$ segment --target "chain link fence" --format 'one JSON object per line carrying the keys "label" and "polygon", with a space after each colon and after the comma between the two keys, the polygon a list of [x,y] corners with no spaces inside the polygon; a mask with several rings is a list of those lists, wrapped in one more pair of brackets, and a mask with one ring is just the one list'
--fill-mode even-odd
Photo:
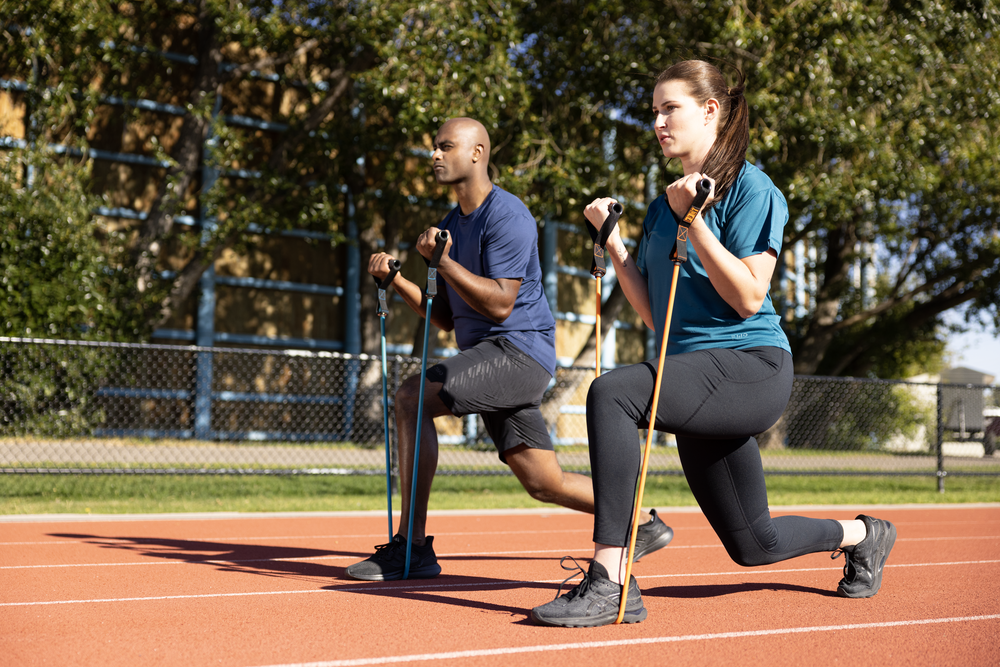
{"label": "chain link fence", "polygon": [[[161,473],[385,475],[386,462],[382,407],[382,363],[379,357],[333,353],[0,338],[0,469],[4,473],[150,474]],[[791,400],[779,423],[758,437],[765,470],[771,474],[961,475],[1000,475],[1000,457],[993,455],[1000,426],[996,387],[802,376],[796,378]],[[584,406],[594,368],[559,368],[542,405],[563,469],[590,472]],[[436,419],[440,443],[439,474],[506,474],[478,417]],[[649,465],[650,474],[681,474],[681,467],[672,436],[658,433]],[[389,401],[402,380],[419,371],[420,359],[392,355],[386,365]],[[646,434],[636,431],[637,447]]]}

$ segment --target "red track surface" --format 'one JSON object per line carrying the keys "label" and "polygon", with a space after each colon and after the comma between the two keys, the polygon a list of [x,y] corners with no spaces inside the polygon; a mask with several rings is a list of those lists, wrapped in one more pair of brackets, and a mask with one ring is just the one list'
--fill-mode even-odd
{"label": "red track surface", "polygon": [[343,577],[344,568],[388,539],[386,515],[302,515],[95,517],[85,520],[0,517],[0,665],[220,665],[244,667],[313,663],[317,665],[438,664],[453,665],[752,665],[1000,665],[1000,505],[800,509],[775,508],[774,512],[851,519],[860,510],[895,522],[899,536],[888,563],[881,592],[867,601],[835,597],[843,561],[819,553],[767,567],[748,569],[733,564],[699,511],[665,509],[661,515],[677,531],[673,544],[634,566],[649,616],[644,623],[591,629],[542,628],[531,624],[527,611],[553,598],[564,576],[557,559],[570,554],[585,562],[591,554],[592,517],[563,511],[435,514],[430,521],[443,574],[436,579],[385,583],[354,582]]}

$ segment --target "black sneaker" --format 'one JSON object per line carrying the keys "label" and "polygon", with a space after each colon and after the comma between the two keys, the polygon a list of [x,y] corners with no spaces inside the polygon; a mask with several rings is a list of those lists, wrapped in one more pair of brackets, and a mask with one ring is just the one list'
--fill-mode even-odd
{"label": "black sneaker", "polygon": [[[406,547],[406,539],[397,534],[390,543],[376,546],[376,553],[367,559],[349,566],[345,572],[352,578],[369,581],[390,581],[402,579],[405,565]],[[410,567],[408,578],[413,579],[431,578],[437,576],[441,571],[432,547],[433,537],[428,536],[423,546],[415,545],[411,547]]]}
{"label": "black sneaker", "polygon": [[633,562],[638,562],[642,557],[666,546],[670,543],[674,535],[673,530],[662,521],[658,516],[654,508],[650,512],[652,518],[646,523],[639,526],[637,532],[633,555]]}
{"label": "black sneaker", "polygon": [[[604,566],[596,562],[591,563],[589,572],[585,573],[572,557],[565,557],[559,562],[564,570],[572,571],[564,563],[567,559],[572,560],[579,573],[584,575],[583,580],[566,594],[560,595],[562,588],[576,573],[562,583],[555,599],[547,604],[532,609],[531,616],[534,622],[542,625],[564,627],[595,627],[615,623],[619,610],[622,586],[610,580]],[[634,575],[630,580],[623,623],[636,623],[644,620],[647,616]]]}
{"label": "black sneaker", "polygon": [[873,596],[878,592],[881,586],[884,565],[894,544],[896,537],[896,529],[892,523],[860,514],[857,518],[865,523],[867,530],[867,536],[855,546],[839,549],[832,554],[831,558],[836,559],[842,552],[845,556],[844,577],[840,582],[837,591],[840,596],[851,598],[865,598]]}

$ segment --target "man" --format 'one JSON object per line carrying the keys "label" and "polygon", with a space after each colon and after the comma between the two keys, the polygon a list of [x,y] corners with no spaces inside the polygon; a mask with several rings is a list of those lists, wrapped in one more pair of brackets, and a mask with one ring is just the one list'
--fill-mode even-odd
{"label": "man", "polygon": [[[428,369],[424,378],[415,375],[404,380],[395,398],[403,520],[391,543],[377,547],[374,555],[347,568],[347,575],[362,580],[382,581],[402,579],[407,539],[412,539],[409,577],[430,578],[442,572],[433,549],[433,537],[426,534],[427,505],[438,458],[438,443],[433,418],[444,415],[480,414],[501,458],[534,499],[593,514],[594,498],[590,477],[561,471],[539,407],[541,398],[555,372],[555,324],[542,288],[535,219],[519,199],[491,183],[488,174],[490,140],[484,125],[473,119],[457,118],[447,121],[436,135],[432,157],[435,179],[451,187],[459,203],[438,226],[423,231],[415,247],[424,258],[431,259],[437,233],[444,228],[450,234],[436,274],[444,284],[432,304],[431,322],[445,331],[454,330],[461,353]],[[674,533],[653,512],[637,534],[635,559],[668,545]],[[412,535],[407,535],[420,382],[425,382],[421,442]],[[423,317],[427,308],[422,288],[397,273],[391,284],[413,310]],[[381,281],[388,273],[389,254],[377,253],[371,256],[368,271]]]}

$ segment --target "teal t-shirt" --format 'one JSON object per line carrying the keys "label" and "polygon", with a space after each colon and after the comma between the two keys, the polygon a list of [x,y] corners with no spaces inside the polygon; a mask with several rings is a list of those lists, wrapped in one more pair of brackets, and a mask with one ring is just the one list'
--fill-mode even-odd
{"label": "teal t-shirt", "polygon": [[[745,349],[764,346],[778,347],[790,352],[789,344],[768,294],[759,312],[744,320],[714,289],[694,247],[688,242],[688,260],[680,266],[666,354],[670,355],[712,348]],[[715,203],[703,217],[708,226],[726,249],[739,259],[773,250],[780,253],[784,226],[788,219],[787,203],[781,193],[764,173],[749,163],[745,163],[735,182],[722,200]],[[660,349],[674,265],[669,259],[676,239],[678,223],[664,196],[660,196],[649,207],[643,225],[643,232],[636,255],[637,268],[647,280],[653,321],[656,326],[656,350]]]}

